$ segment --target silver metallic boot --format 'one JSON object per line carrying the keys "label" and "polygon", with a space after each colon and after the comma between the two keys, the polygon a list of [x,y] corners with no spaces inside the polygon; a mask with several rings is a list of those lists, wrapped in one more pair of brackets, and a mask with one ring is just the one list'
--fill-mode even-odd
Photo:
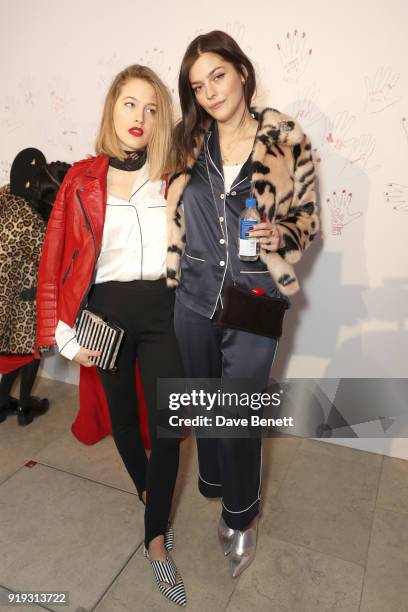
{"label": "silver metallic boot", "polygon": [[236,530],[232,543],[230,561],[230,566],[232,577],[237,577],[251,564],[255,557],[257,540],[258,521],[257,519],[256,524],[253,528],[249,528],[244,531]]}
{"label": "silver metallic boot", "polygon": [[231,551],[232,544],[234,536],[236,531],[228,527],[225,522],[221,515],[218,527],[218,536],[224,555],[227,556]]}

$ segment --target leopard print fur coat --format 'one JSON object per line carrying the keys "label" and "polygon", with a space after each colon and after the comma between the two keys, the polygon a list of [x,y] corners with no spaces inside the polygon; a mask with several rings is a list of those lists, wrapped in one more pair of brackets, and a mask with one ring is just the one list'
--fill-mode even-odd
{"label": "leopard print fur coat", "polygon": [[24,199],[12,195],[8,185],[0,187],[0,353],[25,355],[33,353],[36,337],[36,291],[38,267],[43,242],[45,235],[45,223]]}

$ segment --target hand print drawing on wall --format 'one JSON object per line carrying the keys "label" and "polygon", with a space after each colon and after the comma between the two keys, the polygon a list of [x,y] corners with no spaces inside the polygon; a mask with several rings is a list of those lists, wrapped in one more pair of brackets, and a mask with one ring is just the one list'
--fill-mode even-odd
{"label": "hand print drawing on wall", "polygon": [[19,81],[17,87],[17,94],[22,100],[25,108],[29,105],[33,111],[36,105],[36,102],[42,94],[39,84],[37,76],[30,74],[25,78]]}
{"label": "hand print drawing on wall", "polygon": [[10,180],[10,177],[11,163],[1,159],[0,164],[0,186],[3,186],[4,184],[8,184]]}
{"label": "hand print drawing on wall", "polygon": [[357,165],[363,168],[366,168],[367,162],[374,152],[376,147],[376,139],[372,136],[368,134],[363,134],[357,137],[352,138],[346,151],[346,156],[348,160],[346,163]]}
{"label": "hand print drawing on wall", "polygon": [[64,100],[61,96],[55,93],[55,91],[51,91],[50,94],[50,103],[52,111],[58,113],[64,110],[65,107]]}
{"label": "hand print drawing on wall", "polygon": [[[54,75],[49,85],[48,95],[48,101],[50,110],[49,121],[45,127],[45,134],[47,137],[47,144],[53,147],[62,147],[60,155],[68,151],[73,151],[75,145],[78,139],[78,126],[74,118],[75,98],[62,94],[66,89],[62,80],[59,76]],[[55,134],[54,129],[58,130],[59,137],[55,139]],[[61,134],[65,138],[61,141]]]}
{"label": "hand print drawing on wall", "polygon": [[293,34],[287,33],[285,41],[281,44],[277,43],[277,47],[284,72],[284,79],[288,81],[297,81],[306,69],[312,53],[312,48],[308,48],[305,31],[301,34],[296,30],[294,30]]}
{"label": "hand print drawing on wall", "polygon": [[0,110],[0,121],[2,128],[3,136],[6,134],[11,134],[17,131],[24,126],[24,113],[21,107],[20,99],[6,96]]}
{"label": "hand print drawing on wall", "polygon": [[116,53],[109,56],[101,56],[97,63],[96,70],[96,84],[100,93],[101,97],[103,97],[107,91],[110,85],[115,74],[120,70],[122,66],[122,62]]}
{"label": "hand print drawing on wall", "polygon": [[173,66],[168,63],[166,59],[166,54],[163,49],[153,47],[145,50],[142,56],[138,59],[138,63],[149,67],[159,75],[174,95],[177,84],[175,80],[175,75]]}
{"label": "hand print drawing on wall", "polygon": [[32,91],[28,89],[24,89],[22,93],[24,99],[25,105],[30,105],[28,106],[34,107],[34,95]]}
{"label": "hand print drawing on wall", "polygon": [[385,193],[386,202],[392,204],[392,209],[396,211],[408,212],[408,186],[396,183],[389,183],[387,186],[388,189]]}
{"label": "hand print drawing on wall", "polygon": [[352,139],[348,137],[349,132],[356,119],[357,118],[348,111],[337,112],[325,140],[338,151],[343,151]]}
{"label": "hand print drawing on wall", "polygon": [[367,109],[369,113],[377,113],[382,111],[401,100],[400,96],[395,95],[394,89],[399,81],[400,74],[396,73],[393,74],[392,68],[390,66],[384,67],[385,66],[378,68],[374,76],[370,77],[366,76],[365,79],[367,95]]}
{"label": "hand print drawing on wall", "polygon": [[407,117],[403,117],[401,121],[401,124],[404,131],[407,142],[408,144],[408,122],[406,118]]}
{"label": "hand print drawing on wall", "polygon": [[[328,143],[333,150],[342,154],[344,163],[339,173],[353,166],[362,169],[367,169],[367,164],[376,149],[376,140],[371,134],[361,134],[357,136],[350,134],[351,129],[356,123],[357,117],[346,110],[337,113],[329,124],[328,132],[325,138],[325,143]],[[378,170],[379,166],[373,166],[368,169],[369,171]]]}
{"label": "hand print drawing on wall", "polygon": [[240,46],[244,49],[247,54],[251,55],[252,48],[248,42],[246,36],[247,28],[245,24],[239,21],[235,21],[226,23],[225,27],[225,31],[233,38],[237,41]]}
{"label": "hand print drawing on wall", "polygon": [[308,127],[313,124],[322,119],[323,115],[319,108],[318,101],[320,91],[314,83],[305,87],[297,96],[294,102],[288,106],[288,112],[304,126]]}
{"label": "hand print drawing on wall", "polygon": [[345,226],[362,216],[363,212],[359,211],[354,213],[350,212],[350,208],[352,199],[352,193],[343,189],[341,194],[339,196],[336,191],[332,193],[332,196],[326,199],[331,215],[331,234],[335,236],[341,235]]}

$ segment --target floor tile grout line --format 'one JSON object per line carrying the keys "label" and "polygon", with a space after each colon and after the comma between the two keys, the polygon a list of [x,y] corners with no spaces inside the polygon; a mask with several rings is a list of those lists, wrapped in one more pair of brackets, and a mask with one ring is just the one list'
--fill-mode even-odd
{"label": "floor tile grout line", "polygon": [[226,604],[225,609],[224,607],[224,612],[227,612],[234,594],[239,584],[240,576],[239,576],[235,582],[236,582],[235,586],[234,586]]}
{"label": "floor tile grout line", "polygon": [[0,483],[0,487],[10,479],[14,476],[24,467],[25,467],[25,465],[24,463],[16,469],[13,473],[8,476],[2,481]]}
{"label": "floor tile grout line", "polygon": [[[95,480],[89,477],[78,474],[74,472],[71,472],[55,466],[32,459],[37,464],[50,469],[64,473],[68,475],[72,476],[97,484],[115,490],[137,497],[137,492],[133,493],[129,491],[113,485],[108,484],[98,480]],[[24,465],[20,467],[25,467]]]}
{"label": "floor tile grout line", "polygon": [[377,503],[379,492],[380,485],[383,472],[384,468],[384,455],[382,455],[381,469],[379,471],[379,475],[378,479],[376,495],[374,505],[374,509],[370,529],[367,547],[367,551],[366,558],[364,566],[364,571],[361,590],[359,606],[358,610],[361,611],[362,599],[363,599],[364,587],[366,576],[368,559],[369,551],[371,543],[373,528],[377,507]]}
{"label": "floor tile grout line", "polygon": [[143,543],[143,539],[140,543],[128,558],[124,564],[103,592],[97,601],[94,606],[91,607],[90,612],[93,612],[101,602],[126,568],[137,553],[141,548]]}

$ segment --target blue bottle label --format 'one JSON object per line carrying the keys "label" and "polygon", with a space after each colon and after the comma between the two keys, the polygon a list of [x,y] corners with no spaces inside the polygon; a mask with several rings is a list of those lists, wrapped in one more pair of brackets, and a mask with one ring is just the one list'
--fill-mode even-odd
{"label": "blue bottle label", "polygon": [[252,228],[257,224],[257,220],[245,219],[241,219],[239,229],[239,256],[253,257],[257,255],[257,239],[244,235]]}
{"label": "blue bottle label", "polygon": [[246,231],[247,232],[257,224],[257,220],[243,219],[245,220],[240,220],[240,239],[244,239],[249,240],[250,238],[249,236],[245,236]]}

